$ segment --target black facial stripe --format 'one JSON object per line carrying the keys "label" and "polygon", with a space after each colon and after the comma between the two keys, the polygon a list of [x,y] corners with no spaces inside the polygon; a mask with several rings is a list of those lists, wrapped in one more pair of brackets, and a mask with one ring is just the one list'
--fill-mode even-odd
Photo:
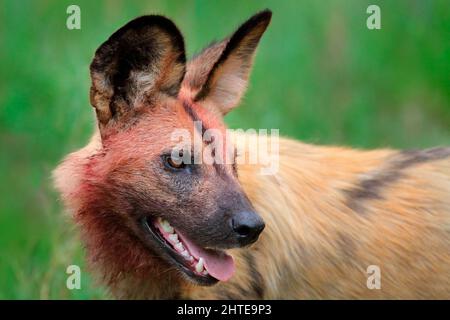
{"label": "black facial stripe", "polygon": [[[193,121],[200,121],[202,124],[202,129],[201,131],[202,137],[205,133],[209,128],[204,125],[200,118],[190,105],[184,101],[183,106],[183,107],[186,112]],[[215,169],[218,174],[226,174],[226,168],[224,165],[218,164],[214,162],[213,165]],[[214,137],[211,137],[211,140],[207,141],[201,141],[207,145],[208,145],[214,142]],[[213,149],[212,154],[213,158],[215,155],[215,149]],[[234,155],[235,157],[234,162],[234,164],[236,159],[237,151],[235,151]],[[235,168],[235,164],[233,168],[233,169],[237,175],[237,171]]]}
{"label": "black facial stripe", "polygon": [[186,112],[193,121],[198,121],[202,123],[202,133],[201,131],[202,137],[208,128],[204,126],[204,125],[201,119],[193,109],[188,103],[184,102],[183,105],[183,107]]}

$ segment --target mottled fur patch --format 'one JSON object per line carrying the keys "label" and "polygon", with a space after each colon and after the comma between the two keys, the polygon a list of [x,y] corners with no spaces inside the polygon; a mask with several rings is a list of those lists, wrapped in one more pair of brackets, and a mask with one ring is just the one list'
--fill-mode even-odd
{"label": "mottled fur patch", "polygon": [[264,280],[261,274],[258,269],[257,262],[253,255],[250,251],[246,251],[244,257],[247,263],[250,275],[251,281],[250,279],[250,284],[253,291],[254,297],[255,298],[259,299],[263,299],[265,289]]}
{"label": "mottled fur patch", "polygon": [[345,191],[347,198],[347,206],[353,210],[360,213],[364,213],[364,202],[368,200],[379,199],[383,198],[382,189],[397,181],[405,176],[407,170],[413,166],[427,162],[440,160],[445,158],[450,157],[450,147],[438,147],[422,150],[407,150],[398,152],[388,159],[383,167],[366,174],[364,176],[354,188]]}

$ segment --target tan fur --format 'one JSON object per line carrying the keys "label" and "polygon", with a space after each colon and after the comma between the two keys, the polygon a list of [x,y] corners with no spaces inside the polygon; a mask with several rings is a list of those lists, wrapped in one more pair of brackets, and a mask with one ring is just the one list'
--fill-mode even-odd
{"label": "tan fur", "polygon": [[[203,174],[185,182],[174,180],[174,174],[161,173],[161,156],[176,143],[169,138],[175,129],[183,128],[194,134],[193,121],[201,120],[206,127],[226,131],[221,117],[235,107],[244,91],[257,44],[271,18],[271,11],[262,11],[251,18],[230,37],[206,49],[187,64],[185,73],[183,40],[173,23],[161,16],[145,16],[134,20],[119,30],[119,39],[111,38],[100,47],[91,65],[92,77],[91,101],[96,109],[99,129],[86,147],[69,155],[54,173],[55,184],[70,212],[79,226],[91,268],[108,287],[115,298],[126,299],[188,298],[224,299],[363,299],[372,298],[409,299],[450,298],[450,147],[415,151],[378,150],[366,151],[335,147],[320,147],[280,138],[279,169],[274,175],[261,175],[261,165],[237,164],[237,175],[231,163],[218,168],[202,164]],[[236,262],[236,272],[230,280],[209,287],[197,286],[147,238],[148,232],[138,221],[157,217],[167,219],[203,247],[229,249]],[[232,205],[240,203],[239,211],[248,213],[250,202],[267,225],[257,242],[246,248],[236,242],[224,243],[226,236],[207,242],[232,226],[226,218],[233,209]],[[381,270],[381,289],[369,289],[367,269],[374,264]],[[245,147],[248,136],[237,133],[235,147]],[[133,49],[126,56],[118,55],[117,46]],[[247,149],[237,150],[241,157],[250,158]],[[147,47],[141,38],[154,44]]]}
{"label": "tan fur", "polygon": [[182,87],[181,89],[186,95],[189,94],[186,98],[193,100],[206,81],[210,71],[222,53],[229,39],[228,38],[220,42],[216,43],[209,46],[197,55],[188,61],[186,69],[186,73],[184,78]]}
{"label": "tan fur", "polygon": [[[335,147],[319,147],[281,138],[279,172],[275,175],[264,176],[259,174],[259,167],[255,165],[239,165],[239,180],[256,209],[266,222],[267,227],[256,244],[245,250],[237,249],[230,251],[236,261],[236,274],[229,282],[210,287],[186,286],[182,298],[264,298],[268,299],[363,298],[411,299],[422,298],[450,298],[450,158],[418,164],[408,169],[402,179],[387,186],[383,191],[383,199],[368,200],[368,213],[356,212],[346,206],[344,190],[350,189],[364,176],[380,169],[396,152],[391,150],[361,151]],[[70,193],[70,188],[75,184],[79,165],[99,148],[95,137],[89,146],[72,155],[55,173],[57,184],[64,194]],[[381,269],[381,290],[369,290],[366,285],[367,277],[366,269],[370,265],[378,265]],[[135,298],[160,297],[161,293],[149,279],[150,288],[143,291],[133,288]],[[261,278],[257,279],[260,290],[251,290],[255,275],[249,268],[246,250],[251,252],[254,259],[254,266]],[[125,298],[134,296],[125,294],[119,290]],[[121,284],[129,290],[132,286]]]}
{"label": "tan fur", "polygon": [[[351,188],[364,174],[380,168],[395,152],[390,150],[360,151],[342,148],[313,146],[282,138],[280,150],[280,171],[274,176],[261,176],[256,165],[239,166],[240,181],[255,207],[267,223],[266,229],[252,249],[254,253],[256,266],[262,276],[263,299],[413,299],[450,298],[450,158],[418,165],[408,170],[404,179],[392,184],[383,191],[384,199],[370,201],[370,211],[364,215],[347,207],[341,190]],[[229,292],[230,297],[255,298],[255,293],[241,288],[252,282],[251,273],[238,265],[236,275],[230,283],[211,288],[194,291],[194,298],[226,298],[222,291]],[[369,265],[378,265],[381,270],[381,290],[369,290],[366,285],[368,275],[366,271]],[[237,250],[233,254],[241,262],[243,252]]]}

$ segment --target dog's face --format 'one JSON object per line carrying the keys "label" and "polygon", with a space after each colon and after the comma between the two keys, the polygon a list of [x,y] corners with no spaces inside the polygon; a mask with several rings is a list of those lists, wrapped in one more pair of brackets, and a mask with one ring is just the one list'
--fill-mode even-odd
{"label": "dog's face", "polygon": [[[175,24],[162,16],[146,16],[135,19],[117,31],[97,50],[91,66],[91,101],[96,110],[103,148],[101,154],[91,161],[89,169],[92,174],[91,188],[114,215],[114,221],[134,236],[149,250],[184,274],[189,280],[206,285],[229,279],[234,271],[233,259],[220,249],[241,247],[255,242],[264,227],[264,222],[255,211],[239,184],[234,158],[236,154],[231,141],[227,140],[222,117],[238,103],[244,91],[256,47],[270,20],[271,13],[266,11],[252,17],[230,37],[205,49],[202,53],[186,63],[183,39]],[[204,137],[209,128],[221,133],[222,141],[217,144],[212,137]]]}

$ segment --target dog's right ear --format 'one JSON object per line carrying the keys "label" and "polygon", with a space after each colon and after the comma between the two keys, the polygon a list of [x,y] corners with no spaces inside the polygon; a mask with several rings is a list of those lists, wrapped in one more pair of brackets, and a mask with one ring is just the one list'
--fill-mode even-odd
{"label": "dog's right ear", "polygon": [[111,127],[124,126],[135,116],[139,113],[140,109],[154,106],[159,99],[170,96],[176,97],[185,73],[185,67],[186,61],[183,37],[173,22],[163,16],[142,16],[128,23],[117,31],[105,42],[98,48],[90,67],[92,83],[90,96],[91,102],[96,111],[101,133],[107,126]]}
{"label": "dog's right ear", "polygon": [[220,117],[225,115],[237,105],[245,92],[256,50],[260,40],[270,22],[272,14],[270,10],[265,10],[256,14],[250,18],[238,28],[230,37],[223,40],[208,47],[188,62],[187,71],[183,84],[183,97],[192,101]]}

